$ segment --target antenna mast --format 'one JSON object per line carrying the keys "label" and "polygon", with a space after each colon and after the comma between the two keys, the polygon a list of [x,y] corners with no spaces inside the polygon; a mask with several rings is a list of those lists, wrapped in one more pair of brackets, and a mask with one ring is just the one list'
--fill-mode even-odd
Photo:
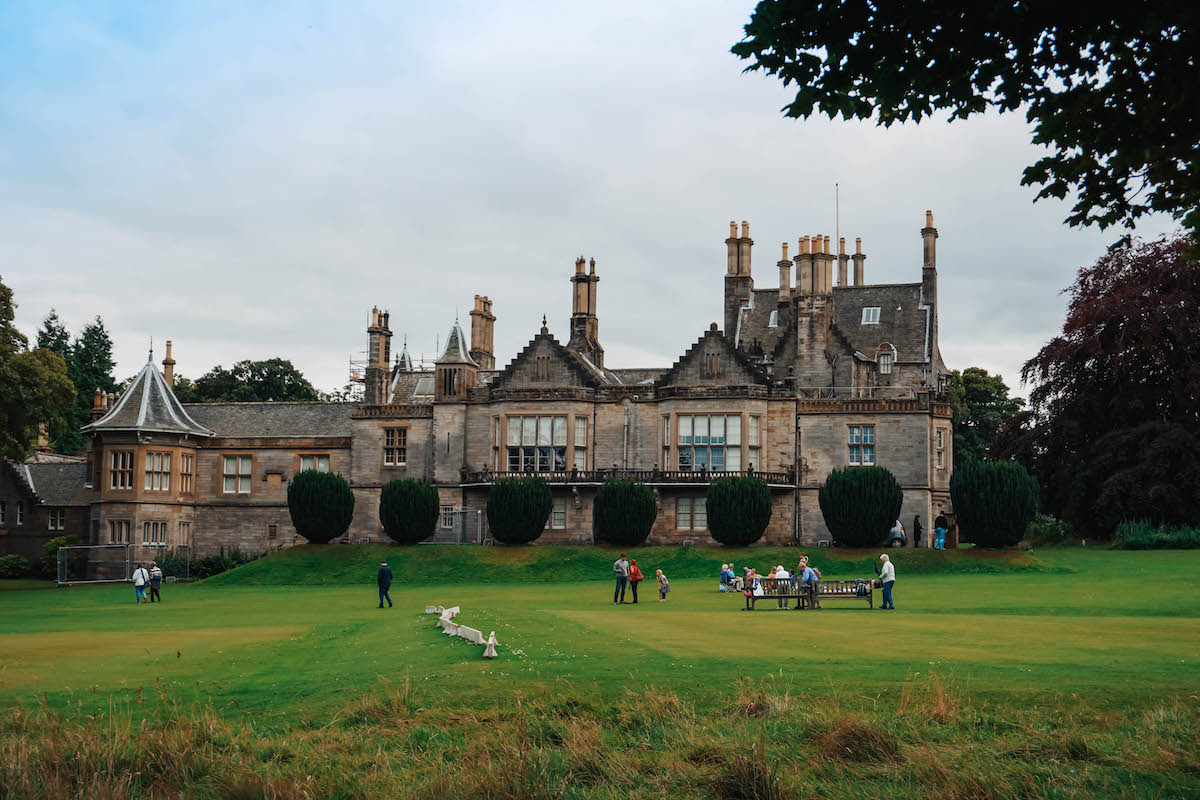
{"label": "antenna mast", "polygon": [[835,247],[837,242],[840,242],[840,203],[839,184],[835,181]]}

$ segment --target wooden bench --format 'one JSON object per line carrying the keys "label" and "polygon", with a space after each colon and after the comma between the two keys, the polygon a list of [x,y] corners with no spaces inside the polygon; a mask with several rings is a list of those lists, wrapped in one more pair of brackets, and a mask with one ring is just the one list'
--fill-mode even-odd
{"label": "wooden bench", "polygon": [[[746,610],[755,610],[756,601],[777,600],[785,600],[784,607],[787,608],[786,600],[797,599],[796,610],[806,609],[810,601],[809,590],[802,585],[800,578],[759,578],[759,583],[765,593],[761,596],[751,595],[746,598]],[[818,605],[827,600],[845,599],[852,600],[865,600],[873,610],[873,586],[871,582],[858,580],[840,581],[818,581],[816,585],[816,601]],[[859,594],[859,585],[865,585],[865,594]]]}

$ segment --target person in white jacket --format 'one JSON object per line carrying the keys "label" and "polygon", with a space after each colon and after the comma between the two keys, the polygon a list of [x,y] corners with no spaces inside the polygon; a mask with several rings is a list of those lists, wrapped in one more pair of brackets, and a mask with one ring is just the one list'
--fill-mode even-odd
{"label": "person in white jacket", "polygon": [[892,597],[892,591],[895,580],[895,569],[887,554],[882,554],[880,557],[883,563],[880,578],[883,595],[883,602],[879,609],[883,610],[895,610]]}
{"label": "person in white jacket", "polygon": [[149,583],[149,573],[141,564],[137,564],[133,576],[133,581],[135,588],[135,604],[140,604],[144,602],[146,589]]}

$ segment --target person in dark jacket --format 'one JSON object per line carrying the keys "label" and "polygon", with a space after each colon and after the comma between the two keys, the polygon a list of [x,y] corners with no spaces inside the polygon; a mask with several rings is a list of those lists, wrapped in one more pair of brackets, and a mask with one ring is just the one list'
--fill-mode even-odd
{"label": "person in dark jacket", "polygon": [[380,565],[377,576],[377,580],[379,593],[379,604],[378,608],[383,608],[385,599],[389,608],[393,605],[389,595],[389,591],[392,579],[392,572],[386,561],[382,561]]}
{"label": "person in dark jacket", "polygon": [[920,547],[921,538],[923,529],[920,519],[920,515],[915,515],[914,518],[913,528],[914,532],[914,548]]}

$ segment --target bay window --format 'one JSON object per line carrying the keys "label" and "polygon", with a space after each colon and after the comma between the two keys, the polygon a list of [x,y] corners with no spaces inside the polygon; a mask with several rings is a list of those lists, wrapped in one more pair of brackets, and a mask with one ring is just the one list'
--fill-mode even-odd
{"label": "bay window", "polygon": [[680,415],[677,420],[678,470],[683,471],[741,471],[741,415]]}

